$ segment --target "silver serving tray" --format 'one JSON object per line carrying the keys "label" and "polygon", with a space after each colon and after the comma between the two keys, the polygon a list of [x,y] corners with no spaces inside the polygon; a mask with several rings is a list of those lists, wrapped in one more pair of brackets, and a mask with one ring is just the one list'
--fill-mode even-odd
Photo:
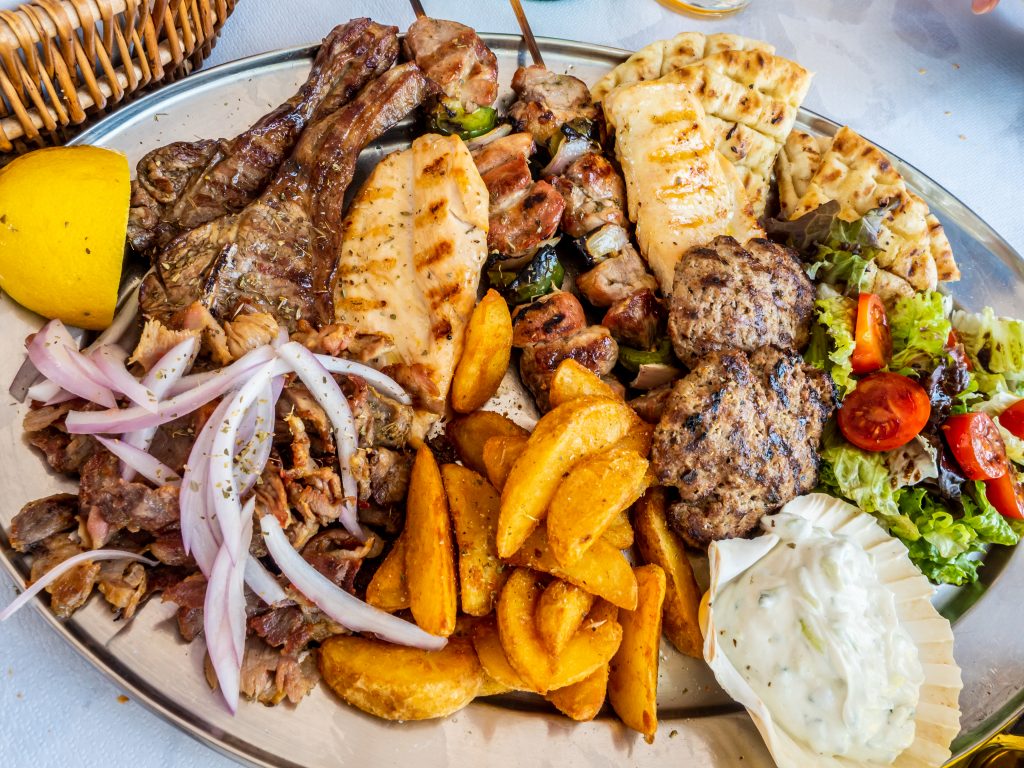
{"label": "silver serving tray", "polygon": [[[133,697],[204,743],[247,764],[262,766],[400,765],[412,758],[419,768],[473,765],[641,766],[693,765],[766,767],[773,764],[751,722],[719,688],[705,666],[664,645],[659,682],[659,728],[656,743],[649,745],[607,713],[590,723],[577,724],[555,713],[537,698],[511,697],[482,701],[445,720],[405,724],[382,721],[345,706],[321,685],[297,707],[244,703],[233,718],[207,687],[202,673],[203,643],[183,644],[174,629],[173,606],[151,600],[130,623],[115,623],[105,602],[97,597],[69,621],[56,620],[41,600],[34,604],[56,632]],[[135,101],[83,133],[72,143],[101,145],[125,152],[133,166],[146,151],[172,141],[233,135],[291,94],[306,76],[315,48],[304,47],[263,54],[201,72]],[[981,583],[968,589],[942,589],[935,600],[954,624],[956,656],[964,671],[963,731],[953,747],[959,756],[990,736],[1024,707],[1024,666],[1020,652],[1024,621],[1018,598],[1024,588],[1024,552],[1000,550],[988,554]],[[894,157],[897,168],[943,222],[965,276],[951,293],[969,309],[991,304],[997,312],[1019,315],[1024,304],[1024,260],[984,222],[938,184]],[[26,444],[20,428],[24,406],[0,410],[0,483],[7,499],[0,512],[4,546],[0,558],[3,568],[21,586],[27,574],[26,560],[6,546],[8,525],[24,502],[63,490],[75,491],[74,483],[49,473],[42,458]],[[548,66],[592,82],[625,57],[623,50],[543,38],[540,43]],[[0,341],[0,381],[10,381],[23,359],[22,339],[40,325],[40,319],[1,296],[0,319],[6,331]],[[519,36],[491,34],[482,37],[498,56],[504,98],[515,67],[528,61]],[[406,144],[412,132],[406,123],[363,153],[361,175],[385,153]],[[819,134],[832,134],[839,125],[803,109],[798,125]],[[840,87],[820,81],[818,87]]]}

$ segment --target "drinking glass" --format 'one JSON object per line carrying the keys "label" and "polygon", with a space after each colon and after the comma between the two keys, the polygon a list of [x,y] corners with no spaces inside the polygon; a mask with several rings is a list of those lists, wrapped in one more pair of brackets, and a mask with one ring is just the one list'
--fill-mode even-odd
{"label": "drinking glass", "polygon": [[752,0],[657,0],[662,4],[674,10],[708,16],[719,16],[738,12],[747,6]]}

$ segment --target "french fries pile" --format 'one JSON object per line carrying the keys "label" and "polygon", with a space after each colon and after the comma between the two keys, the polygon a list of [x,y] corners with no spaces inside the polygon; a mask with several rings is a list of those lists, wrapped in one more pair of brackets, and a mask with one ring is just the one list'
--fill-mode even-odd
{"label": "french fries pile", "polygon": [[[549,388],[552,407],[531,433],[496,412],[475,410],[493,395],[508,363],[511,328],[507,308],[486,296],[476,308],[467,333],[467,344],[453,383],[453,406],[468,413],[448,423],[448,435],[462,463],[439,465],[429,447],[420,447],[412,468],[404,529],[367,587],[367,602],[388,612],[407,611],[424,631],[451,638],[444,651],[428,652],[356,636],[336,636],[321,647],[321,670],[330,687],[347,702],[383,719],[412,720],[447,716],[478,697],[518,691],[540,694],[559,710],[576,721],[593,720],[607,700],[624,723],[652,742],[656,729],[659,644],[663,629],[679,651],[700,657],[702,644],[697,618],[700,595],[682,546],[667,529],[663,490],[652,487],[648,463],[652,431],[600,378],[570,359],[560,365]],[[635,543],[647,565],[633,567],[623,552]],[[460,372],[472,372],[460,385]]]}

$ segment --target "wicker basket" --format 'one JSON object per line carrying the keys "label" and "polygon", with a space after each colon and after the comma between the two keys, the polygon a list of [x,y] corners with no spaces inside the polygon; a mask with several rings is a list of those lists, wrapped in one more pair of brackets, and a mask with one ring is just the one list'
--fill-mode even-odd
{"label": "wicker basket", "polygon": [[36,0],[9,11],[0,11],[0,167],[21,153],[35,148],[62,144],[86,122],[96,119],[147,88],[168,82],[191,72],[209,55],[221,27],[235,6],[236,0]]}

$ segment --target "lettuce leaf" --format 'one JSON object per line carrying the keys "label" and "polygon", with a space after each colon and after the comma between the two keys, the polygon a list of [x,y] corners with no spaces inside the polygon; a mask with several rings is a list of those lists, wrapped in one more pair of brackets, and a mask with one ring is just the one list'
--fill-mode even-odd
{"label": "lettuce leaf", "polygon": [[812,341],[805,356],[806,361],[830,373],[841,395],[855,386],[852,377],[852,365],[850,360],[855,346],[854,334],[856,315],[856,302],[823,285],[819,286],[818,297],[815,303],[816,327],[812,329]]}
{"label": "lettuce leaf", "polygon": [[1013,545],[1018,542],[1024,526],[1015,527],[988,503],[982,482],[967,483],[958,502],[944,502],[932,488],[925,486],[897,487],[887,467],[886,454],[863,451],[849,444],[833,428],[826,431],[819,489],[844,498],[875,517],[884,528],[903,542],[913,563],[932,581],[938,583],[963,584],[977,580],[978,555],[988,544]]}
{"label": "lettuce leaf", "polygon": [[929,372],[939,364],[946,353],[945,345],[952,327],[949,317],[949,299],[938,292],[927,292],[901,298],[897,303],[889,318],[893,347],[893,356],[889,366],[889,370],[907,375],[917,372]]}
{"label": "lettuce leaf", "polygon": [[975,376],[978,380],[980,391],[989,395],[1001,390],[1019,392],[1024,385],[1024,321],[996,316],[992,308],[986,307],[981,313],[972,313],[956,310],[952,314],[952,323],[959,339],[974,364]]}

